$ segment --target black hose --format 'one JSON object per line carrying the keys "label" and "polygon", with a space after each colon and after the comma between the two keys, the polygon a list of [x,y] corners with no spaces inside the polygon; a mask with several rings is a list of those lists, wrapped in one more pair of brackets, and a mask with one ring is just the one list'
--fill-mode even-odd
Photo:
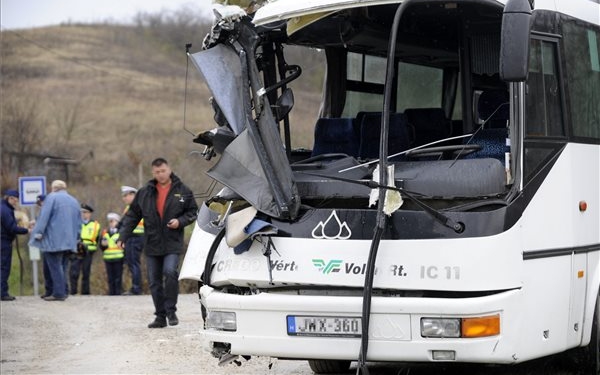
{"label": "black hose", "polygon": [[374,273],[377,254],[381,238],[385,227],[386,217],[384,211],[387,181],[387,167],[389,120],[392,89],[392,80],[394,76],[396,43],[399,24],[402,15],[407,4],[411,4],[411,0],[405,0],[396,10],[389,41],[387,61],[384,103],[381,126],[380,145],[379,176],[379,184],[384,186],[379,188],[379,195],[376,224],[369,254],[363,292],[363,304],[361,320],[361,346],[358,360],[357,373],[369,374],[366,364],[369,340],[369,324]]}
{"label": "black hose", "polygon": [[[204,285],[212,286],[210,282],[212,267],[212,262],[219,246],[226,233],[226,228],[224,225],[217,234],[207,254],[205,264],[204,271],[201,278]],[[199,289],[200,287],[203,285],[199,285]]]}

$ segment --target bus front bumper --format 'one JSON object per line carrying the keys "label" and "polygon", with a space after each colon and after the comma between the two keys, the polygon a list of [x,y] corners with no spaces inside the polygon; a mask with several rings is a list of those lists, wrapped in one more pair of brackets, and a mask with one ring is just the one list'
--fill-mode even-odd
{"label": "bus front bumper", "polygon": [[[444,361],[490,363],[506,364],[519,362],[528,358],[519,351],[519,328],[521,323],[518,310],[521,293],[519,288],[481,297],[467,298],[372,297],[367,361],[423,362]],[[361,317],[362,297],[354,296],[322,296],[274,293],[262,293],[251,295],[226,294],[204,285],[200,291],[202,302],[210,313],[235,313],[235,331],[207,328],[201,331],[204,348],[212,350],[215,357],[223,353],[223,347],[232,355],[265,356],[280,358],[356,360],[360,349],[360,337],[323,336],[316,332],[310,332],[301,335],[289,333],[289,317],[301,316],[338,318],[342,317]],[[500,333],[492,336],[472,338],[423,337],[421,332],[422,318],[459,318],[486,317],[495,315],[500,316]]]}

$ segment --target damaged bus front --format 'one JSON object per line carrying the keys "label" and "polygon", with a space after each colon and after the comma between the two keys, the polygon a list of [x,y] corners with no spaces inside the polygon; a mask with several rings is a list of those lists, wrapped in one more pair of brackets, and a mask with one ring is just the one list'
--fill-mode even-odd
{"label": "damaged bus front", "polygon": [[[346,371],[353,360],[361,370],[368,361],[516,363],[578,347],[589,373],[598,374],[598,285],[600,281],[598,190],[598,116],[593,109],[587,119],[590,134],[572,142],[565,85],[558,34],[569,25],[585,25],[596,38],[599,28],[584,16],[598,10],[598,4],[583,0],[561,7],[561,1],[497,1],[493,0],[315,1],[276,0],[246,10],[236,6],[215,6],[215,25],[205,39],[203,50],[190,56],[211,90],[216,128],[199,134],[195,141],[205,145],[204,157],[219,159],[207,174],[225,187],[202,204],[180,277],[198,280],[204,321],[203,344],[224,364],[241,357],[262,356],[308,360],[314,372]],[[294,61],[287,61],[284,45],[320,52],[326,62],[325,82],[311,149],[295,149],[291,82],[309,78]],[[584,171],[572,167],[576,159],[586,159],[592,167]],[[574,205],[584,203],[587,209],[573,214]],[[591,41],[589,59],[596,62]]]}

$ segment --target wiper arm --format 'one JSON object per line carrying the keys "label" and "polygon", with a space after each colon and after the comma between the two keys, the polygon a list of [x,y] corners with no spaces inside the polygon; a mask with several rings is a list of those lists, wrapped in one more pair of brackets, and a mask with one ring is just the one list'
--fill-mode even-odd
{"label": "wiper arm", "polygon": [[[390,159],[398,156],[407,154],[413,151],[421,149],[437,144],[449,141],[473,136],[473,134],[466,134],[464,135],[456,136],[442,139],[438,140],[406,150],[388,156],[387,159]],[[370,165],[376,163],[380,162],[380,159],[375,159],[368,162],[356,165],[339,171],[340,173],[364,166]]]}
{"label": "wiper arm", "polygon": [[418,193],[407,191],[406,189],[393,186],[386,186],[372,180],[356,180],[342,177],[299,171],[298,173],[310,175],[322,178],[331,179],[354,184],[365,186],[372,189],[385,189],[399,192],[415,203],[419,207],[444,226],[453,230],[457,233],[462,233],[464,230],[464,224],[460,222],[455,221],[443,213],[429,206],[415,196]]}

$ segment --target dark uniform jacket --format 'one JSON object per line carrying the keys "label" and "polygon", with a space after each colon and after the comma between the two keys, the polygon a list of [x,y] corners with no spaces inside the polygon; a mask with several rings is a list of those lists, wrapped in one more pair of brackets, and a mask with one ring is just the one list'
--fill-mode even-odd
{"label": "dark uniform jacket", "polygon": [[[144,237],[144,250],[146,255],[159,256],[174,253],[181,253],[183,249],[184,228],[196,220],[198,207],[191,191],[173,172],[170,177],[172,182],[165,203],[162,220],[159,216],[156,205],[157,196],[156,179],[151,180],[137,192],[135,197],[121,223],[121,227],[119,231],[119,240],[125,243],[132,235],[133,230],[143,217],[145,230]],[[179,228],[171,229],[167,227],[168,221],[174,218],[179,221]]]}
{"label": "dark uniform jacket", "polygon": [[28,234],[28,229],[23,227],[19,227],[15,218],[14,209],[6,200],[2,199],[1,203],[0,201],[1,206],[0,210],[1,216],[0,223],[1,221],[1,245],[2,249],[8,249],[12,248],[12,243],[17,234]]}

